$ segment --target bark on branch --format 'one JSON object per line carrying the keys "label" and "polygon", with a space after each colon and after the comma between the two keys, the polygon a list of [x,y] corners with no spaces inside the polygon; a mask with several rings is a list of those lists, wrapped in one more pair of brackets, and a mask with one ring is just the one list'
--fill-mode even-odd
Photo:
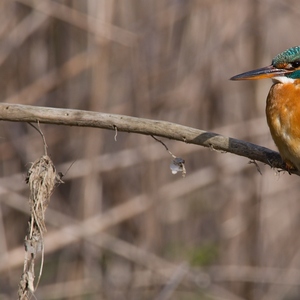
{"label": "bark on branch", "polygon": [[[114,114],[110,114],[98,112],[68,109],[22,105],[16,104],[0,103],[0,120],[19,122],[36,122],[61,125],[102,128],[110,130],[158,136],[191,144],[194,144],[219,150],[231,153],[248,158],[254,161],[259,161],[275,168],[286,170],[286,167],[278,153],[267,148],[251,143],[220,135],[220,134],[205,131],[169,122],[163,121],[146,119]],[[290,173],[300,175],[300,172],[291,170]]]}

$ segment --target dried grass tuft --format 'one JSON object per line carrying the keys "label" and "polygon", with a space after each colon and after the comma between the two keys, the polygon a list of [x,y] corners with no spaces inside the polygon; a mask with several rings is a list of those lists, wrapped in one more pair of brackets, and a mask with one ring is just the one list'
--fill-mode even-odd
{"label": "dried grass tuft", "polygon": [[50,198],[53,192],[55,185],[62,182],[61,177],[57,172],[53,163],[48,155],[44,155],[34,162],[30,168],[25,181],[29,184],[30,191],[29,202],[31,215],[28,224],[28,233],[25,238],[25,255],[23,273],[20,280],[18,294],[19,299],[29,299],[29,293],[33,293],[35,289],[34,284],[35,273],[34,272],[34,265],[36,256],[38,252],[42,252],[42,258],[39,276],[36,286],[37,287],[42,273],[44,250],[43,235],[46,231],[45,218],[45,212],[50,201]]}

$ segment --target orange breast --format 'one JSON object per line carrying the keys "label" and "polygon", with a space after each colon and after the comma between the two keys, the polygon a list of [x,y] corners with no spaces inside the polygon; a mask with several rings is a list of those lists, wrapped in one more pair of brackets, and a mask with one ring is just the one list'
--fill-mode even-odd
{"label": "orange breast", "polygon": [[276,83],[272,86],[267,99],[266,112],[267,119],[273,139],[284,161],[286,161],[287,165],[291,167],[295,167],[300,170],[300,80],[298,80],[293,83]]}

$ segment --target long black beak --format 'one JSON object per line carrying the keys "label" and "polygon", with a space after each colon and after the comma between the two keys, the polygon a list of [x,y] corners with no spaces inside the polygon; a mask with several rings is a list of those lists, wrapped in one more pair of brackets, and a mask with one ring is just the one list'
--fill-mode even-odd
{"label": "long black beak", "polygon": [[268,66],[243,73],[232,77],[230,80],[251,80],[268,78],[272,78],[278,76],[283,76],[288,73],[291,73],[292,71],[281,69],[276,68],[272,65]]}

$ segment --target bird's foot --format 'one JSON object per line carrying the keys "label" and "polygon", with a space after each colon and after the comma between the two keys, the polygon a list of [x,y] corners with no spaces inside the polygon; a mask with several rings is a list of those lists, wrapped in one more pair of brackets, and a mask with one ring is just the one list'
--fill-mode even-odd
{"label": "bird's foot", "polygon": [[298,170],[294,165],[294,164],[287,160],[284,161],[286,169],[291,176],[292,172],[291,174],[292,171],[296,171]]}

